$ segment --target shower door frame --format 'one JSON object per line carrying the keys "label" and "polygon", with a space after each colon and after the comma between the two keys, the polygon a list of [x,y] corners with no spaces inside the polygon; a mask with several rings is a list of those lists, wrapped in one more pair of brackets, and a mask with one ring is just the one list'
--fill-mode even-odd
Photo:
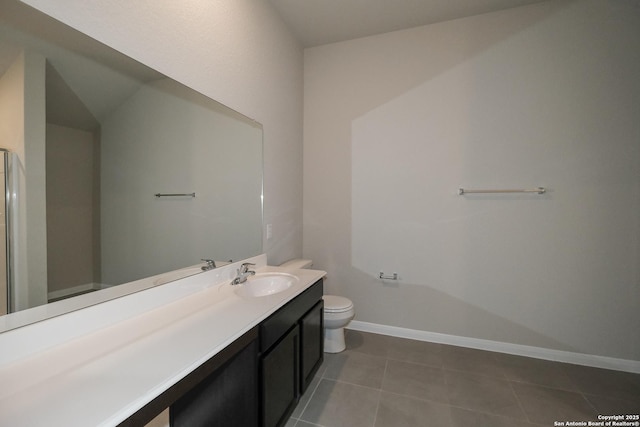
{"label": "shower door frame", "polygon": [[4,188],[5,192],[4,203],[4,209],[5,249],[5,259],[0,259],[0,262],[5,262],[5,289],[2,291],[6,293],[7,313],[0,313],[0,314],[8,314],[15,311],[15,297],[14,293],[12,264],[13,258],[13,244],[12,211],[13,206],[12,203],[14,194],[12,190],[13,186],[13,169],[12,154],[8,149],[0,148],[0,153],[2,156],[2,163],[4,170]]}

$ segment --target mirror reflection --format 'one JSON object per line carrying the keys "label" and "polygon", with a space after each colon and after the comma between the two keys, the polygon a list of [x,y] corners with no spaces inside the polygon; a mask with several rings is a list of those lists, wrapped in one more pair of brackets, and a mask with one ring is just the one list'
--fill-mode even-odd
{"label": "mirror reflection", "polygon": [[0,23],[0,146],[7,153],[3,171],[6,197],[0,239],[8,251],[0,254],[0,275],[5,279],[0,290],[0,314],[18,311],[167,272],[174,272],[148,280],[150,286],[201,271],[203,257],[217,262],[248,258],[262,252],[262,130],[259,124],[37,12],[20,10],[15,16],[4,14]]}

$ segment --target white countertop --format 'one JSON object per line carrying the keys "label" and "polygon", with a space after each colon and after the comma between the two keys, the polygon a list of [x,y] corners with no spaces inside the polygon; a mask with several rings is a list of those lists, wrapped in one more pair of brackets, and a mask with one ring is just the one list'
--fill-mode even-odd
{"label": "white countertop", "polygon": [[120,423],[270,315],[327,273],[315,270],[290,270],[266,266],[266,255],[242,261],[254,262],[258,272],[285,271],[298,276],[299,282],[285,291],[274,295],[256,298],[243,298],[236,295],[230,281],[241,262],[213,270],[0,334],[0,425],[16,427],[57,426],[113,426]]}

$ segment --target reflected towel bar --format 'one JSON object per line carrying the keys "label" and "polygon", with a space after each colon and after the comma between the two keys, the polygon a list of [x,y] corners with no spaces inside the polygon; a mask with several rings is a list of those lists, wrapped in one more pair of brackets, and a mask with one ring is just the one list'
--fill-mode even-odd
{"label": "reflected towel bar", "polygon": [[157,193],[156,192],[155,197],[159,198],[162,197],[182,197],[186,196],[187,197],[191,197],[195,198],[196,197],[196,193],[194,192],[192,193]]}
{"label": "reflected towel bar", "polygon": [[472,190],[461,188],[460,187],[458,191],[458,195],[470,194],[491,193],[532,193],[543,194],[546,192],[546,188],[542,187],[539,187],[535,189],[492,189]]}

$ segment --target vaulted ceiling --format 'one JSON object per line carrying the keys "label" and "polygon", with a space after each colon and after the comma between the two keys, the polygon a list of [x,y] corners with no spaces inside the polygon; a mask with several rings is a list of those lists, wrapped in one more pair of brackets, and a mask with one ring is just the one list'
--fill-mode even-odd
{"label": "vaulted ceiling", "polygon": [[429,24],[540,2],[546,0],[269,0],[304,47],[310,47]]}

